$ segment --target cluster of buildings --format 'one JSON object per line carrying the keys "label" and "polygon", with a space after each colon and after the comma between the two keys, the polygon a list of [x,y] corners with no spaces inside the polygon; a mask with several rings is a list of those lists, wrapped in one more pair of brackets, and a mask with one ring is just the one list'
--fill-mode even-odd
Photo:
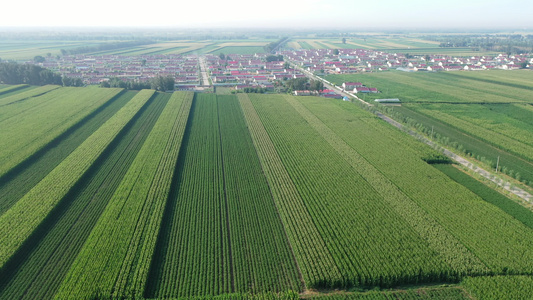
{"label": "cluster of buildings", "polygon": [[501,54],[497,56],[487,56],[457,57],[442,55],[420,55],[414,56],[397,53],[389,53],[381,51],[360,49],[315,49],[309,50],[301,49],[299,50],[286,51],[280,52],[283,56],[307,70],[315,74],[345,74],[361,72],[366,72],[385,71],[391,69],[399,69],[407,71],[439,71],[472,70],[501,69],[510,70],[522,68],[524,64],[528,67],[533,64],[533,59],[528,54],[512,55]]}
{"label": "cluster of buildings", "polygon": [[115,77],[120,78],[126,81],[132,81],[145,82],[157,76],[172,76],[175,80],[176,84],[185,84],[195,85],[199,84],[199,57],[192,55],[188,56],[170,54],[166,55],[127,56],[113,55],[103,55],[95,56],[77,55],[57,57],[48,57],[44,62],[35,64],[59,73],[63,76],[82,79],[85,84],[97,84],[110,78]]}
{"label": "cluster of buildings", "polygon": [[223,58],[213,55],[206,55],[206,61],[212,83],[218,86],[230,86],[239,89],[250,87],[259,87],[267,89],[274,89],[273,82],[277,80],[285,80],[304,77],[306,76],[299,70],[291,68],[285,61],[268,61],[269,54],[264,54],[234,55],[228,55]]}
{"label": "cluster of buildings", "polygon": [[[128,56],[114,55],[77,55],[57,57],[47,57],[43,63],[30,62],[59,73],[63,76],[82,80],[86,84],[98,84],[113,77],[121,78],[126,81],[145,82],[157,76],[170,76],[175,79],[176,87],[186,89],[195,87],[201,84],[201,72],[207,74],[209,83],[203,81],[203,85],[230,86],[239,89],[250,87],[260,87],[267,90],[275,88],[272,82],[305,77],[300,69],[316,74],[345,74],[361,72],[385,71],[391,69],[398,69],[406,71],[441,71],[503,69],[510,70],[532,65],[533,61],[527,54],[513,55],[458,57],[439,55],[430,55],[412,56],[404,54],[362,49],[299,49],[281,51],[276,55],[282,55],[285,61],[270,60],[266,53],[244,55],[240,54],[232,54],[221,57],[216,55],[208,54],[202,58],[204,63],[200,64],[200,58],[196,55],[165,54]],[[360,86],[346,86],[344,90],[356,93],[373,93],[378,91],[370,87]],[[301,68],[293,69],[287,62],[288,60]]]}

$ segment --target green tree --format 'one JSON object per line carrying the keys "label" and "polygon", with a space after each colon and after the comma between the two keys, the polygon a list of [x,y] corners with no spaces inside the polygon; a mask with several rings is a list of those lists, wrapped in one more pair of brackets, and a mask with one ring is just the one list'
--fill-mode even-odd
{"label": "green tree", "polygon": [[154,78],[153,78],[151,82],[151,88],[160,91],[165,91],[174,90],[174,86],[175,82],[174,78],[170,76],[158,76]]}
{"label": "green tree", "polygon": [[283,56],[284,55],[270,55],[266,57],[266,61],[268,62],[279,61],[284,61]]}
{"label": "green tree", "polygon": [[45,58],[42,56],[38,55],[34,57],[34,62],[39,63],[41,63],[45,61]]}

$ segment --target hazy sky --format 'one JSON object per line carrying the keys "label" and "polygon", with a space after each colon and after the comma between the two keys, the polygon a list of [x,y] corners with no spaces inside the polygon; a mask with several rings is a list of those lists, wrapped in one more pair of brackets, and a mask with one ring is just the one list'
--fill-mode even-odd
{"label": "hazy sky", "polygon": [[370,1],[344,0],[270,0],[263,1],[241,0],[175,0],[171,1],[161,0],[136,1],[98,0],[80,1],[64,0],[10,0],[1,4],[2,16],[0,20],[0,27],[11,26],[122,26],[126,27],[167,26],[191,28],[204,27],[233,27],[250,28],[254,27],[283,28],[415,28],[423,29],[448,28],[506,28],[533,29],[533,0],[448,0],[444,1],[420,0],[374,0]]}

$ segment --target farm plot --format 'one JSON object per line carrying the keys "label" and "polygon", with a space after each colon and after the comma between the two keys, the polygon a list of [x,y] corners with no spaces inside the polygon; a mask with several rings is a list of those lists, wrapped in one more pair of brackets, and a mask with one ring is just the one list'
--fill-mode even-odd
{"label": "farm plot", "polygon": [[215,295],[236,292],[240,293],[293,290],[301,290],[296,266],[275,207],[236,98],[232,96],[219,96],[200,94],[195,99],[182,151],[179,157],[174,189],[171,193],[158,244],[146,296],[159,298]]}
{"label": "farm plot", "polygon": [[4,212],[41,180],[84,141],[89,136],[111,117],[133,97],[137,93],[132,91],[127,91],[105,104],[88,117],[85,122],[80,122],[72,127],[64,134],[57,138],[55,142],[51,142],[41,149],[37,154],[33,155],[34,159],[27,160],[23,163],[18,165],[11,171],[9,176],[4,178],[0,183],[0,215]]}
{"label": "farm plot", "polygon": [[175,92],[168,102],[125,176],[98,221],[84,245],[55,297],[62,298],[88,298],[96,296],[122,298],[134,298],[142,296],[160,225],[179,151],[192,100],[192,93]]}
{"label": "farm plot", "polygon": [[496,70],[488,72],[468,72],[452,73],[447,76],[456,76],[459,80],[468,79],[494,84],[501,85],[507,85],[512,87],[533,89],[533,73],[529,70],[513,70],[512,72],[501,70],[503,71]]}
{"label": "farm plot", "polygon": [[[434,137],[444,144],[458,149],[470,154],[479,161],[488,164],[490,168],[495,168],[498,157],[500,157],[499,164],[500,169],[509,175],[512,170],[513,174],[518,173],[522,180],[529,182],[533,181],[533,164],[516,155],[505,150],[506,146],[499,148],[475,136],[469,134],[456,127],[427,115],[423,114],[416,110],[412,109],[410,105],[405,105],[401,107],[394,107],[392,111],[400,113],[403,118],[409,118],[415,122],[423,125],[426,129],[426,133],[430,134],[432,127],[434,132]],[[516,119],[523,122],[527,122],[528,116],[526,107],[522,105],[515,105],[497,104],[495,110],[503,114],[512,116]],[[491,106],[489,105],[472,105],[483,111]],[[525,119],[520,118],[523,115]]]}
{"label": "farm plot", "polygon": [[[488,203],[412,154],[411,150],[405,148],[402,144],[392,140],[381,138],[383,132],[394,130],[373,117],[361,119],[365,123],[359,124],[352,122],[340,122],[336,120],[349,118],[349,114],[343,113],[343,106],[354,107],[348,103],[339,103],[339,109],[330,108],[322,111],[317,107],[307,106],[312,112],[362,156],[447,230],[452,235],[464,245],[494,273],[529,274],[533,269],[533,231],[514,218]],[[475,268],[469,272],[477,273]],[[407,139],[408,135],[402,135]]]}
{"label": "farm plot", "polygon": [[494,190],[450,164],[435,164],[433,166],[450,177],[455,181],[464,186],[479,196],[484,200],[498,207],[502,210],[515,218],[533,230],[533,211],[530,210],[513,201],[507,197]]}
{"label": "farm plot", "polygon": [[0,217],[0,270],[9,261],[21,246],[47,217],[54,208],[60,201],[87,171],[115,138],[121,130],[152,96],[154,91],[146,90],[140,92],[126,105],[89,137],[42,180],[14,205]]}
{"label": "farm plot", "polygon": [[530,162],[533,162],[533,126],[509,116],[502,114],[497,111],[493,111],[492,108],[476,105],[426,105],[422,106],[412,106],[409,108],[454,127],[467,134],[478,138],[487,143],[514,154]]}
{"label": "farm plot", "polygon": [[211,51],[208,53],[217,54],[223,53],[228,54],[249,54],[264,53],[265,51],[263,47],[259,46],[224,46]]}
{"label": "farm plot", "polygon": [[20,84],[18,85],[0,85],[0,94],[2,97],[6,94],[20,90],[30,87],[29,85],[25,84]]}
{"label": "farm plot", "polygon": [[3,129],[0,133],[0,147],[2,151],[0,155],[0,177],[2,177],[14,167],[26,159],[74,125],[79,122],[122,91],[122,89],[101,89],[93,87],[80,89],[76,88],[60,88],[30,100],[3,107],[0,117],[0,125]]}
{"label": "farm plot", "polygon": [[[0,299],[52,299],[90,233],[144,142],[167,102],[168,95],[159,94],[147,103],[124,128],[117,137],[64,198],[45,221],[38,229],[38,234],[34,234],[22,247],[15,256],[2,270],[0,276],[4,279],[0,288]],[[67,147],[59,143],[58,147]]]}
{"label": "farm plot", "polygon": [[324,242],[312,220],[302,199],[298,192],[272,142],[248,96],[244,94],[239,94],[239,101],[248,126],[264,172],[267,179],[274,199],[282,220],[301,273],[308,287],[326,285],[330,285],[332,279],[342,278]]}
{"label": "farm plot", "polygon": [[[391,108],[399,117],[413,124],[420,123],[428,135],[432,128],[439,141],[470,154],[495,169],[497,157],[500,156],[506,173],[528,184],[533,181],[533,168],[531,164],[533,159],[531,106],[532,96],[531,87],[511,72],[486,71],[488,72],[465,72],[426,74],[412,74],[395,72],[365,75],[346,76],[342,75],[330,78],[336,82],[356,80],[377,86],[384,93],[363,96],[369,101],[375,98],[399,98],[406,103],[399,107]],[[519,72],[527,78],[528,74]]]}
{"label": "farm plot", "polygon": [[[354,167],[346,163],[345,158],[317,132],[299,112],[281,96],[250,95],[251,100],[308,211],[335,263],[342,278],[322,278],[317,282],[307,282],[309,287],[346,286],[389,286],[405,283],[447,280],[454,272],[444,260],[413,228],[408,222],[391,207]],[[320,269],[320,262],[312,262],[315,268]]]}
{"label": "farm plot", "polygon": [[446,299],[450,300],[453,299],[458,300],[465,299],[471,299],[467,293],[459,287],[447,287],[441,288],[437,287],[435,288],[424,288],[404,290],[388,291],[371,291],[360,293],[345,293],[339,292],[337,293],[333,292],[323,295],[311,295],[306,297],[302,297],[301,299],[322,300],[392,300],[390,299],[399,300],[414,300],[421,299],[419,300],[429,299]]}
{"label": "farm plot", "polygon": [[[367,95],[368,99],[383,98],[401,98],[402,102],[414,102],[433,103],[437,102],[452,103],[531,103],[533,99],[528,96],[532,92],[528,91],[513,90],[508,86],[495,86],[481,82],[467,79],[463,84],[461,80],[454,79],[448,72],[436,73],[411,73],[410,72],[389,72],[368,74],[352,75],[330,75],[325,78],[338,85],[346,81],[359,81],[367,85],[378,88],[381,93],[373,95]],[[493,91],[488,93],[487,88]]]}
{"label": "farm plot", "polygon": [[60,86],[50,85],[45,86],[32,88],[28,89],[20,90],[16,90],[15,93],[5,93],[0,96],[0,107],[18,102],[42,95],[53,90],[60,88]]}

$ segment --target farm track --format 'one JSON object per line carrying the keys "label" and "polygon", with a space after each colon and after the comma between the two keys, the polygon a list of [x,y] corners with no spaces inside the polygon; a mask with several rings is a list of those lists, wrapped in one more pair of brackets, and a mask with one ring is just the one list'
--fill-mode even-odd
{"label": "farm track", "polygon": [[135,95],[135,92],[124,92],[117,96],[59,136],[13,169],[4,176],[0,182],[0,215],[7,210],[19,199],[44,177],[100,126],[112,116],[128,101]]}
{"label": "farm track", "polygon": [[82,178],[31,237],[24,244],[13,259],[2,270],[0,274],[3,283],[0,289],[0,298],[13,299],[26,299],[49,298],[53,296],[92,229],[106,205],[143,143],[164,106],[166,101],[156,98],[151,100],[123,130],[86,174]]}

